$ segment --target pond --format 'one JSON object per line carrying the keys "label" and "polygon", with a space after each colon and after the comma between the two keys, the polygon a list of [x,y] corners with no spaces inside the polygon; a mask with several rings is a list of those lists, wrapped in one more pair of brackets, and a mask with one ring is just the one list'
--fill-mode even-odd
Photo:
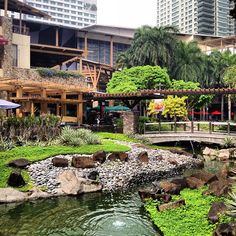
{"label": "pond", "polygon": [[133,189],[128,192],[104,193],[100,193],[88,194],[77,197],[67,197],[42,200],[18,204],[0,205],[0,236],[49,236],[80,236],[84,235],[89,236],[155,236],[159,235],[150,220],[144,209],[137,193],[137,189]]}

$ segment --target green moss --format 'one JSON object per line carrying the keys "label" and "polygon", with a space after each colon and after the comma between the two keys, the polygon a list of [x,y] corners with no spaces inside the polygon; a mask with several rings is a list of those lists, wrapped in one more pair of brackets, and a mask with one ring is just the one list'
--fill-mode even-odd
{"label": "green moss", "polygon": [[[7,187],[7,180],[12,169],[6,165],[12,160],[20,158],[24,158],[30,161],[34,162],[42,160],[56,155],[77,154],[92,154],[99,150],[103,150],[106,152],[111,152],[118,151],[125,152],[130,150],[130,148],[124,145],[120,145],[108,140],[102,140],[102,144],[96,145],[86,145],[78,147],[66,146],[49,146],[43,147],[37,146],[33,146],[17,147],[11,150],[7,151],[0,151],[0,188]],[[22,190],[29,189],[33,187],[29,176],[26,171],[23,171],[24,178],[27,184],[27,185],[20,189]]]}
{"label": "green moss", "polygon": [[[149,201],[144,205],[154,223],[164,234],[166,236],[174,236],[178,235],[185,236],[208,236],[212,235],[213,230],[216,228],[216,224],[212,224],[207,220],[207,215],[211,206],[213,202],[218,201],[224,201],[225,199],[212,196],[206,196],[201,193],[206,189],[196,190],[184,189],[179,196],[183,199],[185,199],[186,205],[176,209],[167,210],[162,212],[157,211],[156,206],[157,208],[158,202],[154,201]],[[220,222],[228,222],[231,218],[224,216],[220,218]],[[178,197],[175,197],[174,200],[178,200]]]}

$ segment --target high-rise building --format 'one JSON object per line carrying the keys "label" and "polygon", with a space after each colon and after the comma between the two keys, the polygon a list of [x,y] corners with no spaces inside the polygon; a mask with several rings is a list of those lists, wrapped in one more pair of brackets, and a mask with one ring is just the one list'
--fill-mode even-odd
{"label": "high-rise building", "polygon": [[71,26],[80,28],[97,23],[97,0],[24,0],[25,2],[34,7],[47,13],[51,16],[51,19],[43,19],[38,17],[32,16],[25,16],[25,19],[40,22],[44,22],[52,24],[67,26]]}
{"label": "high-rise building", "polygon": [[235,34],[235,22],[228,13],[233,6],[230,0],[157,0],[157,26],[161,26],[172,25],[177,27],[181,33],[197,34],[201,34],[223,36],[231,35]]}

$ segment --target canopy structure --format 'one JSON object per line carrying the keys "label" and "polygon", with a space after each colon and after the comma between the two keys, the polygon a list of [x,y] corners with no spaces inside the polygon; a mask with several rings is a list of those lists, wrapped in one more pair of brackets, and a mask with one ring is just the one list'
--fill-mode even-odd
{"label": "canopy structure", "polygon": [[130,110],[128,107],[124,106],[120,106],[122,105],[118,106],[115,106],[106,108],[105,111],[108,112],[113,112],[126,111]]}
{"label": "canopy structure", "polygon": [[20,107],[22,105],[14,103],[4,100],[0,99],[0,109],[15,109]]}

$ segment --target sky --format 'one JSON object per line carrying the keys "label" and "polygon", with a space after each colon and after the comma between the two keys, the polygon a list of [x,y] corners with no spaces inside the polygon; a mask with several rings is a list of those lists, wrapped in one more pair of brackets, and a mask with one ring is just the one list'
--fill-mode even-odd
{"label": "sky", "polygon": [[149,25],[154,26],[156,23],[156,0],[144,0],[146,1],[140,0],[97,0],[98,9],[97,16],[97,24],[117,26],[134,28],[139,27],[143,25]]}

